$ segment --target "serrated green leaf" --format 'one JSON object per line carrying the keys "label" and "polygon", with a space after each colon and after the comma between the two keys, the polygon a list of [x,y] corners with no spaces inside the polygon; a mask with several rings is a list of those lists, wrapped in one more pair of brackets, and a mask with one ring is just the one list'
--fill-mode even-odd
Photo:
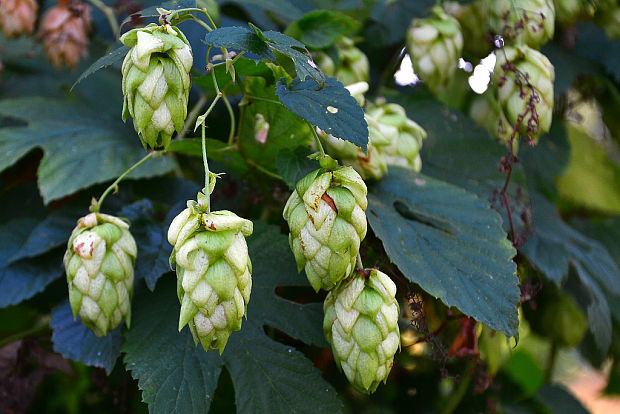
{"label": "serrated green leaf", "polygon": [[599,243],[584,236],[564,223],[555,207],[541,196],[536,194],[532,199],[535,226],[533,235],[520,249],[534,267],[542,272],[559,286],[564,282],[569,270],[569,265],[574,266],[583,289],[583,293],[589,301],[587,311],[590,328],[594,335],[600,351],[605,354],[609,346],[611,339],[611,321],[608,304],[603,291],[618,300],[620,299],[620,270],[604,247]]}
{"label": "serrated green leaf", "polygon": [[[266,79],[267,84],[274,83],[274,78],[272,70],[262,61],[256,61],[241,56],[234,64],[235,72],[237,79],[248,76],[259,76]],[[221,65],[214,68],[219,88],[228,95],[233,95],[240,92],[239,82],[234,83],[230,74],[226,73],[226,69],[225,65]],[[201,86],[205,92],[205,96],[215,96],[216,93],[211,73],[203,76],[192,78],[193,83]]]}
{"label": "serrated green leaf", "polygon": [[120,354],[120,350],[123,340],[120,327],[110,332],[104,337],[98,337],[80,321],[79,316],[74,320],[71,308],[67,300],[52,310],[52,318],[49,324],[53,331],[52,338],[54,352],[60,353],[66,358],[92,366],[104,368],[109,376]]}
{"label": "serrated green leaf", "polygon": [[233,26],[230,26],[217,29],[206,34],[204,39],[207,44],[214,47],[231,49],[233,50],[249,52],[263,59],[272,61],[276,61],[276,58],[272,51],[266,43],[258,37],[254,31],[246,27]]}
{"label": "serrated green leaf", "polygon": [[286,34],[301,41],[311,48],[320,49],[326,48],[332,46],[338,39],[351,33],[359,28],[360,23],[343,13],[331,10],[316,10],[305,15],[300,19],[290,25],[286,30]]}
{"label": "serrated green leaf", "polygon": [[[65,100],[32,97],[6,100],[0,100],[0,117],[9,117],[20,121],[22,125],[0,127],[0,172],[12,165],[34,148],[42,148],[44,153],[38,172],[38,184],[45,203],[73,193],[85,187],[115,178],[145,155],[134,132],[128,127],[123,126],[119,117],[114,119]],[[136,178],[149,177],[164,174],[172,170],[175,161],[164,156],[152,160],[134,171],[129,177]]]}
{"label": "serrated green leaf", "polygon": [[85,71],[84,71],[74,83],[71,88],[72,91],[76,86],[82,81],[99,70],[114,64],[118,62],[124,58],[130,48],[127,46],[120,46],[111,52],[103,56],[96,61]]}
{"label": "serrated green leaf", "polygon": [[322,331],[322,305],[317,303],[301,305],[275,295],[275,287],[283,285],[308,286],[305,278],[299,275],[286,238],[276,227],[256,221],[253,234],[248,240],[249,253],[253,264],[253,288],[248,310],[248,319],[244,321],[241,331],[233,333],[222,356],[213,351],[207,353],[199,346],[195,346],[188,329],[177,332],[179,304],[175,294],[175,284],[172,277],[163,279],[153,294],[141,289],[137,289],[133,309],[132,329],[127,332],[123,348],[125,363],[143,391],[143,398],[149,405],[150,413],[208,413],[222,365],[230,372],[235,387],[237,411],[241,413],[271,412],[340,412],[341,405],[332,387],[322,379],[319,372],[299,351],[276,342],[265,335],[263,325],[272,326],[295,338],[320,346],[325,346]]}
{"label": "serrated green leaf", "polygon": [[312,80],[301,81],[294,79],[288,87],[282,80],[277,84],[276,93],[284,106],[297,115],[330,134],[341,139],[351,142],[366,151],[368,140],[368,129],[363,110],[342,84],[334,78],[327,78],[324,87],[320,89],[316,82]]}
{"label": "serrated green leaf", "polygon": [[276,166],[279,174],[291,190],[295,189],[297,182],[314,170],[318,168],[317,160],[311,160],[307,157],[313,152],[308,149],[303,147],[299,147],[294,150],[284,149],[279,152],[276,159]]}
{"label": "serrated green leaf", "polygon": [[483,200],[463,189],[403,168],[395,167],[377,184],[369,188],[368,220],[373,230],[382,241],[388,255],[408,279],[414,282],[431,295],[440,299],[448,306],[454,306],[467,315],[509,336],[516,336],[518,323],[517,307],[520,297],[515,264],[512,260],[515,251],[502,228],[500,216]]}

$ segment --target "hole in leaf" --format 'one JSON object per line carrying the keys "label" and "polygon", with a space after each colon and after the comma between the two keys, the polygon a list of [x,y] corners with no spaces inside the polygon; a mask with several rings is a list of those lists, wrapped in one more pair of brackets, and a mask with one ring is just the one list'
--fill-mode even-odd
{"label": "hole in leaf", "polygon": [[421,213],[412,211],[403,201],[395,200],[393,204],[396,211],[406,219],[414,221],[424,225],[429,226],[453,236],[459,235],[459,230],[446,221],[425,215]]}

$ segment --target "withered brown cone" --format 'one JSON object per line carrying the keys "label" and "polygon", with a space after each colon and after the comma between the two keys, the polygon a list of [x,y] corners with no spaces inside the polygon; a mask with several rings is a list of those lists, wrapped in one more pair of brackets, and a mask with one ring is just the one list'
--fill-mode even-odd
{"label": "withered brown cone", "polygon": [[61,2],[60,4],[49,9],[42,18],[39,34],[42,39],[48,57],[53,65],[57,68],[65,66],[71,67],[75,67],[80,60],[88,55],[88,36],[91,26],[91,7],[80,2]]}
{"label": "withered brown cone", "polygon": [[7,38],[16,37],[25,33],[32,34],[37,15],[38,5],[35,0],[0,0],[0,27]]}

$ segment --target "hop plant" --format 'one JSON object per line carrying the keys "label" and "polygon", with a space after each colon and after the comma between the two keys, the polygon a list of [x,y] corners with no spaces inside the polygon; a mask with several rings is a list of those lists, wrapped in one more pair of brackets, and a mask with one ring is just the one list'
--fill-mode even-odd
{"label": "hop plant", "polygon": [[16,37],[24,33],[32,34],[34,29],[34,25],[37,17],[38,5],[35,0],[0,0],[0,26],[6,38]]}
{"label": "hop plant", "polygon": [[88,34],[91,28],[91,7],[80,2],[73,2],[68,4],[62,3],[49,9],[42,18],[39,33],[42,39],[46,53],[51,62],[56,68],[60,68],[64,66],[75,67],[81,59],[88,56]]}
{"label": "hop plant", "polygon": [[197,201],[188,201],[187,206],[172,222],[168,231],[168,241],[174,248],[170,259],[171,263],[176,262],[177,284],[177,291],[181,306],[179,321],[179,331],[188,324],[196,344],[200,341],[205,350],[218,349],[222,354],[231,333],[240,329],[250,297],[252,282],[251,277],[252,267],[245,238],[253,233],[253,225],[251,221],[241,218],[229,211],[205,212],[205,194],[200,193]]}
{"label": "hop plant", "polygon": [[365,211],[367,206],[367,188],[359,174],[352,167],[343,167],[332,171],[317,170],[309,174],[297,183],[296,188],[288,200],[284,209],[283,216],[288,223],[290,231],[289,242],[297,263],[299,272],[303,267],[310,283],[316,291],[320,289],[330,290],[353,272],[361,241],[366,236],[367,226]]}
{"label": "hop plant", "polygon": [[325,336],[332,348],[336,362],[344,372],[349,382],[361,392],[370,393],[374,392],[380,383],[386,381],[393,364],[393,358],[400,345],[400,334],[398,325],[399,307],[395,298],[396,286],[388,276],[376,269],[358,270],[354,275],[328,294],[324,303],[324,320],[323,327]]}
{"label": "hop plant", "polygon": [[464,43],[463,50],[476,57],[482,58],[488,55],[491,49],[491,44],[488,38],[489,31],[487,22],[488,18],[488,0],[477,0],[467,5],[455,2],[447,2],[443,4],[447,12],[458,20],[461,27]]}
{"label": "hop plant", "polygon": [[119,325],[123,319],[129,327],[131,312],[130,304],[133,290],[134,264],[137,253],[137,247],[126,222],[116,217],[99,213],[91,213],[79,220],[70,237],[63,261],[66,272],[69,291],[69,299],[74,318],[79,315],[83,323],[98,336],[102,336]]}
{"label": "hop plant", "polygon": [[538,48],[552,38],[554,33],[555,13],[555,9],[553,0],[492,0],[489,7],[490,13],[490,25],[494,32],[503,36],[510,40],[514,40],[515,44],[522,44],[527,45],[533,48]]}
{"label": "hop plant", "polygon": [[378,129],[378,133],[382,135],[389,144],[381,148],[388,165],[400,166],[413,169],[420,172],[422,164],[419,153],[421,149],[423,142],[427,135],[426,131],[419,125],[415,122],[407,117],[405,109],[401,106],[397,104],[380,101],[368,106],[367,117],[373,120]]}
{"label": "hop plant", "polygon": [[354,46],[354,42],[351,38],[343,37],[336,45],[339,59],[339,63],[337,66],[330,56],[324,53],[319,54],[316,64],[329,76],[335,77],[345,85],[349,85],[360,82],[369,82],[370,65],[367,56],[358,48]]}
{"label": "hop plant", "polygon": [[461,55],[463,44],[463,39],[459,22],[453,17],[449,15],[439,6],[434,6],[432,10],[433,16],[425,19],[413,19],[406,35],[407,47],[413,61],[413,65],[416,72],[432,92],[438,93],[444,90],[450,84],[456,72],[458,59]]}
{"label": "hop plant", "polygon": [[188,41],[179,28],[169,25],[159,26],[155,24],[150,24],[144,28],[134,29],[124,34],[120,39],[123,44],[131,47],[124,60],[122,67],[122,89],[124,97],[123,120],[131,116],[136,130],[144,146],[154,149],[166,149],[175,130],[181,132],[187,113],[188,96],[191,84],[190,73],[193,62],[192,52]]}

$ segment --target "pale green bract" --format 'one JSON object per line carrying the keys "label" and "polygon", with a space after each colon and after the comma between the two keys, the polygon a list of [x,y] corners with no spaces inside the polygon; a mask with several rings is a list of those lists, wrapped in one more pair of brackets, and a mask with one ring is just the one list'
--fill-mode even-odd
{"label": "pale green bract", "polygon": [[316,291],[320,289],[330,290],[353,272],[360,244],[367,232],[367,222],[365,212],[367,205],[367,188],[359,174],[352,167],[342,167],[333,171],[317,170],[309,174],[297,183],[296,188],[288,200],[284,209],[283,216],[288,223],[290,231],[289,242],[298,266],[298,270],[304,269],[309,282]]}
{"label": "pale green bract", "polygon": [[527,45],[533,48],[537,48],[541,46],[553,37],[555,21],[555,8],[553,0],[492,0],[488,8],[490,14],[489,19],[491,28],[495,33],[504,37],[508,45],[519,44]]}
{"label": "pale green bract", "polygon": [[144,28],[134,29],[124,34],[120,39],[123,44],[131,47],[124,60],[122,67],[122,89],[124,97],[123,121],[129,116],[133,117],[134,126],[144,146],[157,150],[167,148],[175,130],[181,132],[187,113],[188,97],[191,85],[190,72],[193,62],[192,52],[188,40],[178,28],[170,25],[159,26],[155,24],[150,24]]}
{"label": "pale green bract", "polygon": [[199,340],[205,350],[218,349],[222,354],[231,333],[240,329],[250,298],[252,283],[251,277],[252,267],[245,238],[253,233],[253,225],[251,221],[241,218],[229,211],[202,212],[195,201],[188,201],[187,207],[172,222],[168,231],[168,240],[174,247],[171,257],[171,263],[176,262],[177,284],[177,291],[181,306],[178,330],[188,324],[196,344]]}
{"label": "pale green bract", "polygon": [[344,37],[336,43],[336,48],[340,61],[337,66],[332,58],[328,55],[324,53],[319,54],[315,62],[327,76],[334,77],[343,83],[345,86],[360,82],[369,82],[370,66],[367,56],[358,48],[354,46],[354,40]]}
{"label": "pale green bract", "polygon": [[380,383],[386,381],[393,364],[394,355],[400,347],[400,334],[398,323],[400,310],[395,298],[396,286],[388,276],[376,269],[357,271],[354,275],[329,293],[324,302],[324,320],[323,327],[325,336],[332,348],[336,362],[352,385],[361,392],[370,393],[374,392]]}
{"label": "pale green bract", "polygon": [[439,93],[447,88],[454,77],[457,69],[457,65],[463,48],[463,39],[459,22],[454,17],[450,16],[438,5],[431,9],[434,16],[424,19],[413,19],[406,35],[407,48],[411,56],[415,71],[428,88],[435,93]]}
{"label": "pale green bract", "polygon": [[131,310],[131,299],[133,291],[134,265],[137,254],[137,247],[126,222],[116,217],[99,213],[91,213],[79,220],[71,235],[63,261],[66,272],[69,291],[69,300],[74,317],[79,315],[83,323],[98,336],[103,336],[116,327],[124,320],[130,326]]}

